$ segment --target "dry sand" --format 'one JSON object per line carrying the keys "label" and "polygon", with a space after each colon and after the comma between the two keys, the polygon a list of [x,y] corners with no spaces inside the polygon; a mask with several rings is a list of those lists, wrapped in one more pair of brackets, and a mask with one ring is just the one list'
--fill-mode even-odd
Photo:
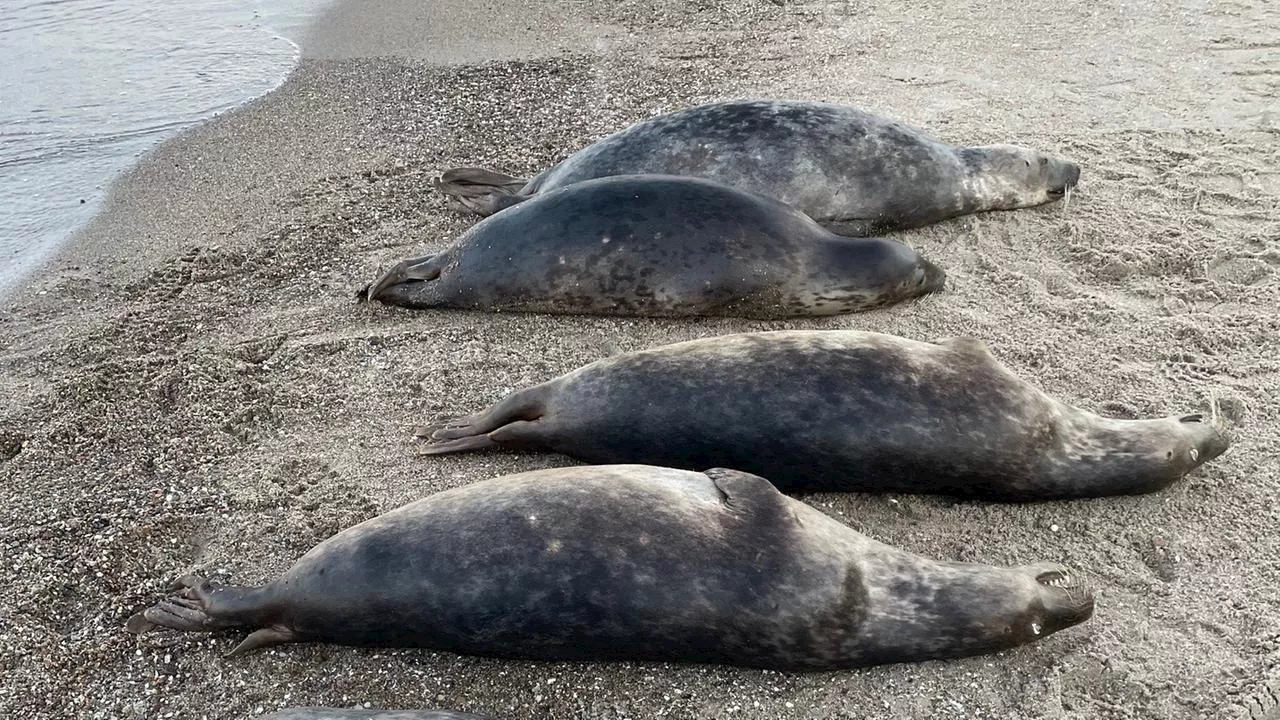
{"label": "dry sand", "polygon": [[[71,249],[0,311],[0,489],[0,716],[19,718],[242,718],[289,704],[455,708],[516,720],[598,718],[1273,718],[1280,687],[1280,473],[1280,277],[1280,8],[1268,0],[1155,2],[842,1],[524,2],[515,20],[498,4],[396,2],[343,38],[351,8],[334,10],[308,45],[308,58],[279,91],[164,144],[116,187],[112,203]],[[1013,506],[908,496],[824,495],[805,498],[871,536],[928,555],[1001,564],[1054,558],[1079,569],[1099,590],[1095,619],[1036,645],[990,657],[807,675],[702,667],[505,662],[426,652],[291,646],[224,661],[234,636],[127,635],[122,623],[183,571],[210,573],[241,584],[267,581],[323,537],[421,495],[496,475],[569,462],[560,456],[508,454],[421,458],[408,433],[413,424],[475,410],[511,391],[615,352],[727,332],[781,327],[869,328],[926,340],[973,333],[1015,371],[1069,403],[1129,417],[1218,410],[1237,438],[1228,454],[1167,491],[1143,497]],[[475,220],[448,210],[429,182],[440,170],[465,163],[530,173],[626,123],[695,102],[746,96],[813,98],[864,105],[965,143],[1008,141],[1063,152],[1084,166],[1083,184],[1068,204],[964,219],[900,235],[949,270],[950,291],[928,300],[878,312],[813,322],[653,321],[405,311],[354,304],[350,294],[389,261],[442,246]],[[474,34],[455,49],[471,65],[437,66],[449,51],[421,50],[440,26]]]}

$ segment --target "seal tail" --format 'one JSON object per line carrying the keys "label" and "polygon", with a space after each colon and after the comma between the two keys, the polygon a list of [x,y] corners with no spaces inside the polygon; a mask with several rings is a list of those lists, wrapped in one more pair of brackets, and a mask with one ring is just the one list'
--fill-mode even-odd
{"label": "seal tail", "polygon": [[257,648],[295,640],[293,632],[287,628],[276,625],[260,628],[266,615],[259,588],[214,587],[209,581],[192,575],[181,577],[174,585],[172,595],[149,608],[130,617],[126,623],[126,629],[133,634],[142,634],[159,627],[188,632],[208,632],[243,627],[259,627],[227,655],[232,657]]}
{"label": "seal tail", "polygon": [[482,216],[488,216],[528,198],[517,194],[530,182],[525,178],[520,178],[481,168],[464,167],[445,171],[436,182],[436,186],[439,191],[472,212]]}
{"label": "seal tail", "polygon": [[521,429],[528,428],[531,423],[540,419],[545,412],[546,385],[539,385],[516,392],[484,411],[437,426],[425,426],[414,429],[415,436],[428,439],[426,454],[435,455],[486,449],[510,442],[518,442]]}
{"label": "seal tail", "polygon": [[439,277],[443,269],[444,263],[440,255],[433,255],[405,260],[398,263],[372,283],[357,292],[357,299],[364,302],[370,302],[378,298],[381,293],[396,285],[416,281],[431,281]]}

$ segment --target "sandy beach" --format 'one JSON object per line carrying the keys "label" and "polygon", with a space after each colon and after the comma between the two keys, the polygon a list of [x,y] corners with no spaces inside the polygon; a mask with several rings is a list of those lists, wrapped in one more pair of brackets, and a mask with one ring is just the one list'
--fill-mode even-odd
{"label": "sandy beach", "polygon": [[[1266,0],[1098,3],[703,1],[523,3],[517,16],[503,3],[341,4],[316,22],[297,71],[277,91],[163,144],[115,186],[105,210],[53,263],[0,308],[0,714],[17,718],[244,718],[296,704],[456,709],[512,720],[1032,718],[1280,718],[1280,237],[1280,8]],[[926,340],[974,334],[1014,371],[1060,399],[1116,418],[1214,413],[1235,439],[1228,453],[1164,492],[1138,497],[1006,506],[925,496],[809,495],[803,499],[873,538],[933,557],[1006,565],[1049,559],[1070,565],[1097,588],[1097,614],[1087,623],[1019,650],[974,659],[812,674],[650,664],[567,664],[500,661],[420,651],[293,645],[223,660],[240,635],[127,634],[126,617],[159,598],[172,578],[194,571],[239,584],[265,583],[333,532],[427,494],[511,472],[572,463],[561,455],[504,453],[425,458],[409,434],[414,425],[475,411],[511,392],[610,354],[729,332],[781,328],[861,328]],[[948,270],[948,291],[915,303],[818,322],[666,321],[407,311],[355,303],[352,294],[391,262],[445,246],[476,219],[451,210],[430,183],[445,168],[471,164],[526,175],[631,122],[699,102],[757,95],[860,104],[964,144],[1007,142],[1061,153],[1083,166],[1082,183],[1066,204],[966,218],[896,235]]]}

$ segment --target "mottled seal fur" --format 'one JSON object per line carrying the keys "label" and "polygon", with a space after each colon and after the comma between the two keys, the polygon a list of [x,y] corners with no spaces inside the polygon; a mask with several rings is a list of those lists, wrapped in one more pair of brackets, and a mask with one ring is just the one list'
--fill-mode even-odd
{"label": "mottled seal fur", "polygon": [[761,332],[697,340],[607,358],[531,388],[519,390],[487,410],[439,428],[418,431],[431,439],[426,452],[439,454],[497,446],[552,449],[592,463],[635,462],[694,469],[724,465],[764,475],[788,490],[885,491],[946,494],[1016,501],[1142,493],[1163,488],[1227,449],[1227,439],[1198,415],[1142,420],[1109,419],[1059,402],[1019,378],[994,359],[980,340],[960,338],[934,344],[867,332],[835,330]]}
{"label": "mottled seal fur", "polygon": [[920,226],[975,212],[1033,207],[1061,198],[1079,179],[1079,166],[1031,149],[1005,145],[962,147],[945,143],[907,125],[857,108],[818,102],[770,100],[740,100],[698,106],[644,120],[590,145],[528,181],[489,170],[463,167],[445,172],[437,183],[440,190],[480,215],[488,215],[539,194],[592,178],[628,174],[665,174],[706,178],[783,201],[843,235],[862,235]]}
{"label": "mottled seal fur", "polygon": [[472,715],[468,712],[455,712],[447,710],[362,710],[358,708],[330,707],[287,707],[272,714],[262,716],[262,720],[495,720],[487,715]]}
{"label": "mottled seal fur", "polygon": [[127,622],[135,633],[159,626],[181,630],[254,629],[232,654],[287,641],[317,641],[359,646],[412,646],[477,655],[546,660],[632,660],[709,663],[804,671],[975,655],[1023,645],[1085,620],[1093,613],[1092,593],[1059,564],[1045,563],[1013,568],[931,560],[873,541],[807,505],[782,495],[765,478],[719,468],[700,473],[644,465],[561,467],[518,474],[442,492],[357,525],[316,546],[272,584],[254,588],[218,587],[192,576],[179,580],[180,591]]}
{"label": "mottled seal fur", "polygon": [[447,307],[502,311],[648,316],[724,315],[761,318],[833,315],[864,310],[942,289],[946,275],[906,245],[883,238],[846,238],[830,233],[805,215],[777,201],[706,180],[653,175],[594,179],[553,191],[478,223],[443,253],[401,262],[364,290],[365,297],[412,308]]}

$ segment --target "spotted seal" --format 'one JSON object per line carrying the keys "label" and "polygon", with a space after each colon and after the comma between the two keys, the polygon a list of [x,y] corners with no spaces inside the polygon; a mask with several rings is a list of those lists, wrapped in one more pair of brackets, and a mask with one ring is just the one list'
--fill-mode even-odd
{"label": "spotted seal", "polygon": [[537,195],[592,178],[626,174],[662,174],[702,177],[778,199],[796,208],[842,235],[865,235],[920,226],[971,213],[1032,207],[1057,200],[1079,181],[1080,167],[1068,161],[1031,149],[1007,145],[964,147],[948,144],[894,120],[853,107],[817,102],[777,100],[737,100],[693,107],[639,122],[576,152],[528,181],[481,168],[458,168],[445,172],[436,184],[442,192],[478,214],[488,215]]}
{"label": "spotted seal", "polygon": [[191,575],[178,581],[179,592],[128,620],[129,629],[138,633],[157,626],[190,631],[242,628],[254,630],[231,654],[285,642],[316,641],[358,646],[419,647],[474,655],[547,660],[669,661],[811,671],[989,653],[1035,641],[1085,620],[1093,613],[1092,593],[1064,567],[1050,562],[1011,567],[931,560],[875,541],[779,491],[764,478],[732,470],[687,471],[638,465],[562,467],[507,476],[438,493],[345,530],[313,548],[279,578],[260,588],[219,587]]}
{"label": "spotted seal", "polygon": [[940,290],[946,274],[906,245],[884,238],[851,238],[834,235],[803,214],[775,200],[703,179],[652,175],[608,177],[586,181],[550,192],[478,223],[442,253],[399,263],[363,291],[364,298],[414,308],[452,307],[483,310],[642,316],[722,315],[763,318],[831,315],[859,311]]}
{"label": "spotted seal", "polygon": [[771,478],[788,490],[887,491],[946,494],[1017,501],[1139,493],[1161,489],[1226,450],[1227,439],[1199,415],[1140,420],[1109,419],[1057,401],[1010,372],[975,338],[957,338],[935,344],[857,330],[751,332],[685,342],[603,359],[539,385],[515,392],[485,411],[419,434],[430,438],[426,453],[441,454],[496,446],[551,449],[590,462],[639,462],[692,469],[715,466],[735,467]]}

